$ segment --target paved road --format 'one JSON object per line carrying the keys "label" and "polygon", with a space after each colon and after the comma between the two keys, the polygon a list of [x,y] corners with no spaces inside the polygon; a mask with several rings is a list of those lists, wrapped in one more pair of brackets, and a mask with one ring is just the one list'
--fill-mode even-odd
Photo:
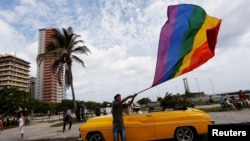
{"label": "paved road", "polygon": [[[34,121],[37,122],[30,125],[25,126],[24,129],[25,133],[24,134],[24,140],[27,141],[49,141],[47,140],[54,141],[65,141],[77,141],[79,136],[79,126],[83,123],[73,124],[70,131],[69,129],[68,131],[68,126],[67,124],[65,132],[62,132],[62,126],[60,127],[50,127],[50,125],[55,124],[55,122],[51,123],[50,123],[46,121],[52,120],[59,119],[58,116],[53,116],[49,119],[36,118]],[[20,140],[20,135],[18,127],[15,128],[7,129],[0,133],[0,141],[16,141]],[[63,122],[61,121],[60,121],[58,122]],[[40,122],[43,121],[45,122]]]}
{"label": "paved road", "polygon": [[[27,126],[25,126],[25,130],[24,139],[26,141],[77,141],[79,136],[79,130],[78,130],[81,123],[75,124],[74,123],[71,129],[72,130],[66,130],[63,134],[62,129],[62,127],[49,127],[51,123],[45,122],[41,123],[38,123]],[[246,123],[250,123],[250,109],[245,109],[241,111],[234,111],[216,112],[212,112],[208,114],[215,120],[215,124],[225,124]],[[13,128],[11,129],[7,129],[0,133],[0,141],[18,141],[20,136],[18,128]],[[206,141],[206,137],[201,137],[201,139],[199,140]]]}

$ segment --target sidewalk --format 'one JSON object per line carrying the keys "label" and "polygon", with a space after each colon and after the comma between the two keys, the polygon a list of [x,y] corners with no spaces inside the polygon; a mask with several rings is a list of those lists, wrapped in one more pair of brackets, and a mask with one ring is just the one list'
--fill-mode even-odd
{"label": "sidewalk", "polygon": [[211,119],[215,120],[215,124],[227,124],[244,123],[248,123],[249,125],[250,121],[250,108],[246,108],[248,109],[244,109],[240,111],[234,111],[234,110],[222,112],[215,112],[207,113],[213,118]]}
{"label": "sidewalk", "polygon": [[[36,119],[36,122],[38,122],[39,120],[39,123],[32,123],[31,125],[28,125],[24,127],[24,141],[28,141],[43,140],[45,141],[59,138],[61,139],[59,140],[68,138],[67,139],[71,137],[75,139],[71,141],[77,141],[77,140],[79,136],[79,127],[81,123],[76,124],[72,124],[71,130],[68,129],[69,125],[66,125],[65,132],[62,132],[63,126],[55,127],[51,127],[49,126],[55,124],[55,122],[51,123],[47,122],[47,121],[55,119],[58,119],[58,116],[53,116],[49,119],[45,118],[45,119]],[[18,127],[14,127],[16,128],[7,129],[0,133],[0,141],[19,141],[20,139],[20,133]],[[70,141],[72,140],[68,140],[66,141]],[[42,120],[44,121],[42,122],[41,122]],[[61,122],[63,121],[58,121]]]}
{"label": "sidewalk", "polygon": [[[240,111],[236,111],[232,110],[223,112],[212,112],[208,114],[213,118],[211,119],[215,120],[215,124],[227,124],[244,123],[250,123],[250,108],[246,108],[248,109],[244,109]],[[221,105],[219,104],[210,104],[212,105],[207,105],[195,106],[195,108],[208,108],[221,107]]]}
{"label": "sidewalk", "polygon": [[[45,141],[57,139],[61,141],[63,140],[72,141],[77,141],[79,136],[79,126],[83,123],[73,124],[71,130],[68,130],[68,126],[67,124],[65,132],[62,132],[62,127],[48,127],[52,124],[56,124],[54,123],[42,122],[44,123],[36,123],[31,125],[25,126],[24,140],[27,141],[33,141],[37,140],[41,141]],[[215,112],[207,113],[213,118],[211,119],[215,120],[215,124],[224,124],[245,123],[250,123],[250,109],[244,109],[241,111],[231,111],[219,112]],[[14,128],[10,129],[7,129],[0,133],[0,141],[18,141],[20,138],[20,134],[18,128]]]}

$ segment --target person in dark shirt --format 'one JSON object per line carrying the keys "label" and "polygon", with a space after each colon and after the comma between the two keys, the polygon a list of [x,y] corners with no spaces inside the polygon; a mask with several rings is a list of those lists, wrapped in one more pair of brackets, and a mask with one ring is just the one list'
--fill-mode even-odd
{"label": "person in dark shirt", "polygon": [[96,116],[100,116],[101,115],[101,111],[99,106],[97,106],[95,110],[95,112]]}
{"label": "person in dark shirt", "polygon": [[[123,117],[123,109],[126,108],[132,104],[134,99],[137,94],[127,96],[126,98],[122,99],[120,94],[116,94],[114,97],[114,100],[112,106],[113,125],[113,141],[119,141],[119,134],[121,137],[122,141],[126,141],[126,136],[124,124]],[[130,102],[126,103],[124,102],[131,98]]]}
{"label": "person in dark shirt", "polygon": [[72,124],[72,119],[71,115],[68,114],[67,113],[63,119],[63,133],[65,130],[66,124],[69,123],[69,128],[68,128],[70,131]]}

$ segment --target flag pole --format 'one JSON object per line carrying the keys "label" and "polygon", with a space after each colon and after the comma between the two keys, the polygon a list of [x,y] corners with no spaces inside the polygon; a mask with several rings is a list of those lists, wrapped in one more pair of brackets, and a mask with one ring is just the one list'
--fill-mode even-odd
{"label": "flag pole", "polygon": [[143,92],[151,88],[153,88],[151,87],[153,86],[149,87],[145,89],[138,92],[136,93],[138,94]]}

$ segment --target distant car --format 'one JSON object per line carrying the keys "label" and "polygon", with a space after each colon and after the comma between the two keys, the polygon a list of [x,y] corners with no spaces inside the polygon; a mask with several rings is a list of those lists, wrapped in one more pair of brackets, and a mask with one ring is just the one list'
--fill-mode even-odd
{"label": "distant car", "polygon": [[[175,139],[179,141],[190,141],[194,140],[197,135],[208,134],[208,125],[214,124],[214,122],[208,114],[200,110],[193,108],[188,108],[180,110],[172,110],[157,112],[153,112],[142,114],[138,114],[124,115],[124,124],[125,122],[127,141],[148,141],[168,139]],[[106,116],[101,116],[88,119],[86,123],[81,124],[79,128],[80,134],[82,141],[113,141],[112,126],[112,115],[104,115]]]}

